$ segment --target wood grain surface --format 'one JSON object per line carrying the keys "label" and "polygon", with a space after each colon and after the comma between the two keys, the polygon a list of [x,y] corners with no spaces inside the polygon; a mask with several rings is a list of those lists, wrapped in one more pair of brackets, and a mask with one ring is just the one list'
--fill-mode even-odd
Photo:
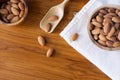
{"label": "wood grain surface", "polygon": [[[0,80],[110,80],[110,78],[109,78],[95,66],[66,43],[59,35],[59,34],[72,19],[73,17],[73,13],[80,10],[88,1],[89,0],[71,0],[71,2],[67,5],[64,18],[52,34],[50,34],[46,33],[39,28],[39,23],[42,18],[48,10],[51,7],[63,1],[64,0],[26,0],[29,7],[29,13],[27,17],[24,22],[19,25],[12,27],[8,27],[4,25],[0,25]],[[40,35],[46,37],[47,41],[46,47],[42,47],[38,44],[37,37]],[[55,53],[53,57],[47,58],[46,57],[46,51],[51,47],[55,48]]]}

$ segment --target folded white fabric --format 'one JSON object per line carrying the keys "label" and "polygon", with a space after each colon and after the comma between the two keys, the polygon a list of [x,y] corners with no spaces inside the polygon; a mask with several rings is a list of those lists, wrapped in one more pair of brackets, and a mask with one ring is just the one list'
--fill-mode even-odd
{"label": "folded white fabric", "polygon": [[[60,36],[64,38],[68,43],[69,44],[76,50],[83,55],[94,64],[101,70],[111,78],[111,79],[116,80],[120,80],[120,50],[114,51],[110,51],[104,50],[98,47],[90,40],[87,29],[88,21],[91,14],[93,14],[94,10],[98,8],[99,7],[109,4],[114,5],[120,5],[120,0],[90,0],[82,9],[79,13],[77,13],[75,17],[73,19],[67,26],[60,34]],[[71,35],[72,35],[77,32],[79,34],[79,38],[75,41],[72,42],[70,39]]]}

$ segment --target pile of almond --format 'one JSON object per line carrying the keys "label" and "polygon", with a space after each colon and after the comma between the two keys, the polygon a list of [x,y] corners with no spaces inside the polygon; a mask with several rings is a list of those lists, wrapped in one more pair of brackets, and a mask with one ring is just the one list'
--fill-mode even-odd
{"label": "pile of almond", "polygon": [[92,36],[95,41],[101,45],[105,47],[111,48],[115,48],[120,47],[120,10],[115,8],[110,8],[107,7],[103,8],[97,11],[92,17],[90,23],[89,29]]}
{"label": "pile of almond", "polygon": [[7,23],[13,23],[19,21],[23,16],[25,12],[25,7],[24,3],[20,0],[8,0],[7,2],[3,3],[2,4],[0,8],[0,15],[2,20]]}

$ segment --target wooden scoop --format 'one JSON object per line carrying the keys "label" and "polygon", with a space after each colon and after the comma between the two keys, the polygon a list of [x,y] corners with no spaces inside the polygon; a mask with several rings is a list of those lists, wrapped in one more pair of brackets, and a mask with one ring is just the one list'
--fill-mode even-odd
{"label": "wooden scoop", "polygon": [[[44,31],[50,33],[54,31],[54,30],[57,26],[63,17],[64,15],[64,8],[66,4],[69,0],[64,0],[63,2],[51,8],[46,14],[43,18],[40,23],[40,28]],[[48,20],[51,18],[54,17],[52,18],[56,17],[58,18],[54,21],[52,20]]]}

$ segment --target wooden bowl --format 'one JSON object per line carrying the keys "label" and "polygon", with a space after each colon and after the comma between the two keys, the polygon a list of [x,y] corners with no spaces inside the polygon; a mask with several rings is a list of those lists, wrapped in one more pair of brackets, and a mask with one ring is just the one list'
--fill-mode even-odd
{"label": "wooden bowl", "polygon": [[[19,24],[24,21],[24,20],[28,13],[28,7],[25,1],[26,0],[20,0],[24,5],[25,6],[24,15],[17,21],[12,23],[8,23],[4,21],[1,19],[1,14],[0,17],[0,23],[8,26],[14,26]],[[11,1],[9,0],[1,0],[0,3],[0,8],[2,4],[8,2],[6,1]]]}
{"label": "wooden bowl", "polygon": [[89,28],[91,20],[97,11],[103,8],[109,7],[107,8],[113,8],[120,9],[120,6],[114,5],[107,5],[105,6],[100,7],[93,12],[93,14],[89,17],[88,28],[88,33],[91,40],[95,45],[102,49],[111,51],[120,50],[120,47],[112,48],[114,47],[107,47],[100,44],[95,40],[94,39]]}

